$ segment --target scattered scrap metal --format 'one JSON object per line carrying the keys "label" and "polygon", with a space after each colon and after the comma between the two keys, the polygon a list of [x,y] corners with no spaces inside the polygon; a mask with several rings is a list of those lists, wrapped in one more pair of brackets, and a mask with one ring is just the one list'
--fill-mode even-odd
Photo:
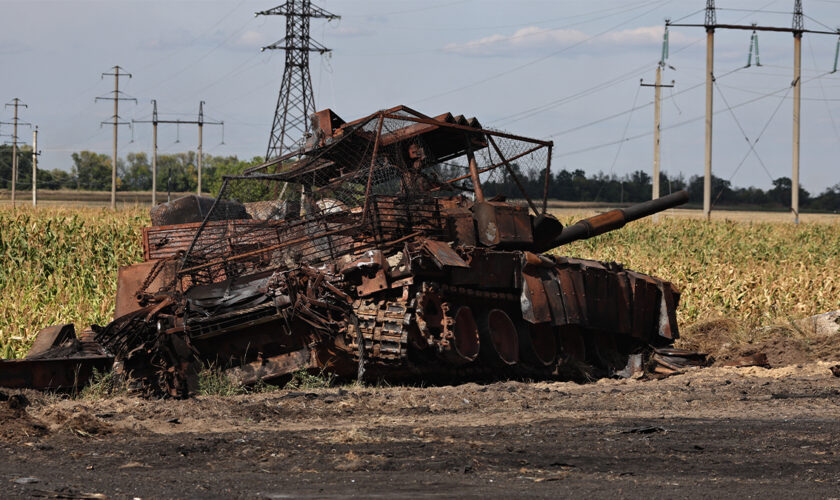
{"label": "scattered scrap metal", "polygon": [[[299,150],[225,179],[216,199],[191,196],[152,208],[152,226],[143,229],[144,262],[120,268],[114,321],[103,327],[93,326],[76,339],[72,325],[58,325],[40,332],[27,360],[0,362],[0,385],[57,388],[82,384],[94,369],[111,368],[150,395],[185,397],[196,391],[197,371],[210,362],[243,384],[275,380],[300,370],[328,372],[341,377],[410,379],[444,383],[504,378],[563,379],[582,368],[590,376],[635,376],[647,366],[660,374],[703,362],[696,355],[670,348],[678,335],[676,313],[680,293],[670,282],[626,269],[620,264],[572,258],[546,253],[562,245],[617,229],[629,222],[687,202],[684,191],[620,210],[612,210],[565,227],[547,211],[552,143],[483,128],[477,120],[447,114],[431,117],[400,105],[347,124],[329,109],[313,114],[311,132]],[[490,188],[515,185],[524,204],[510,203]],[[531,200],[524,185],[543,178],[543,200]]]}

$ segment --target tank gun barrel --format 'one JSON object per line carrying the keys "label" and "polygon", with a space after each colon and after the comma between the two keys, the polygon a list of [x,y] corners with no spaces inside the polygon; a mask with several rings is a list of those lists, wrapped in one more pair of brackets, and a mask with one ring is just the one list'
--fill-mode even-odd
{"label": "tank gun barrel", "polygon": [[682,190],[653,200],[644,202],[622,209],[615,209],[589,218],[583,219],[572,225],[564,227],[561,232],[552,242],[551,246],[555,247],[583,239],[587,239],[622,227],[629,222],[684,204],[690,199],[687,191]]}

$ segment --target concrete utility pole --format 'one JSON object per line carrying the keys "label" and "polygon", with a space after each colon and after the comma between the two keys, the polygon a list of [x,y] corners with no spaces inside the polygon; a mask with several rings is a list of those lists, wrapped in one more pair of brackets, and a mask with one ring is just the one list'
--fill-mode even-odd
{"label": "concrete utility pole", "polygon": [[801,0],[794,0],[793,22],[791,28],[766,26],[720,24],[716,23],[714,0],[707,0],[705,24],[679,24],[666,22],[666,26],[697,27],[704,27],[707,32],[707,51],[706,100],[706,167],[704,183],[704,213],[708,220],[710,216],[711,182],[712,122],[712,93],[714,81],[713,66],[713,34],[716,29],[787,32],[792,33],[794,37],[794,79],[791,85],[794,87],[793,106],[793,153],[791,207],[795,224],[799,222],[799,166],[800,144],[800,110],[801,88],[801,39],[803,33],[835,35],[840,35],[840,29],[833,31],[810,30],[804,28],[804,18]]}
{"label": "concrete utility pole", "polygon": [[710,220],[711,208],[712,143],[713,125],[713,94],[714,72],[714,34],[716,22],[716,15],[715,11],[714,0],[707,0],[707,4],[704,24],[706,29],[707,37],[706,64],[706,87],[705,148],[704,179],[703,204],[703,212],[707,221]]}
{"label": "concrete utility pole", "polygon": [[197,173],[197,192],[198,196],[201,196],[202,188],[202,168],[203,146],[203,109],[204,101],[200,101],[198,119],[197,123],[198,127],[198,144]]}
{"label": "concrete utility pole", "polygon": [[152,100],[153,108],[153,119],[150,121],[132,120],[132,123],[153,123],[153,164],[152,168],[153,172],[152,202],[153,206],[156,204],[157,152],[157,126],[162,123],[179,125],[183,124],[194,125],[198,125],[198,147],[197,170],[197,193],[200,197],[202,191],[203,151],[203,125],[222,125],[222,135],[224,138],[224,121],[206,121],[204,117],[203,108],[205,101],[200,101],[198,116],[198,120],[160,120],[158,117],[157,104],[156,100]]}
{"label": "concrete utility pole", "polygon": [[18,176],[18,159],[17,155],[18,133],[18,125],[31,126],[31,124],[19,121],[19,107],[23,107],[28,108],[28,105],[24,104],[19,98],[14,98],[11,102],[6,104],[6,107],[12,106],[14,109],[14,115],[13,122],[0,122],[0,123],[14,125],[12,137],[13,142],[12,163],[11,196],[11,201],[14,209],[16,202],[16,187]]}
{"label": "concrete utility pole", "polygon": [[[666,86],[670,88],[674,86],[674,81],[669,85],[662,85],[661,80],[662,70],[665,65],[665,61],[668,56],[668,30],[666,26],[663,36],[663,42],[661,58],[657,65],[655,85],[645,84],[642,79],[639,86],[646,87],[655,87],[654,116],[654,150],[652,188],[652,199],[656,199],[660,197],[660,146],[661,142],[660,138],[661,130],[661,88]],[[654,214],[652,219],[655,223],[659,219],[658,214]]]}
{"label": "concrete utility pole", "polygon": [[654,116],[654,144],[653,177],[653,186],[652,199],[656,199],[660,197],[660,175],[661,113],[661,88],[670,88],[674,87],[674,80],[669,84],[663,85],[661,82],[661,74],[664,63],[660,62],[657,66],[656,75],[656,84],[646,84],[641,81],[640,86],[645,87],[655,87]]}
{"label": "concrete utility pole", "polygon": [[39,154],[37,144],[38,128],[37,125],[33,131],[33,140],[32,163],[32,199],[33,207],[37,206],[37,158]]}
{"label": "concrete utility pole", "polygon": [[801,0],[795,0],[792,26],[794,41],[794,53],[793,98],[793,113],[792,182],[791,207],[795,224],[799,224],[799,171],[800,149],[800,112],[801,90],[801,41],[804,24]]}
{"label": "concrete utility pole", "polygon": [[118,142],[118,126],[125,124],[131,125],[129,122],[121,122],[118,111],[119,101],[124,100],[138,101],[134,98],[130,97],[121,97],[119,89],[119,80],[120,76],[125,76],[132,77],[131,73],[119,72],[123,69],[119,66],[112,67],[113,73],[102,73],[101,77],[108,76],[114,76],[115,85],[112,97],[96,97],[95,101],[104,100],[112,100],[113,104],[114,114],[111,121],[101,122],[101,124],[113,124],[113,145],[112,168],[111,199],[110,205],[112,209],[116,209],[116,188],[117,166]]}
{"label": "concrete utility pole", "polygon": [[[674,87],[674,81],[669,85],[663,85],[661,82],[661,75],[664,62],[660,62],[657,66],[656,73],[656,84],[651,84],[639,83],[644,87],[655,87],[654,116],[654,146],[653,167],[652,190],[652,199],[656,199],[660,197],[660,161],[661,139],[661,88],[665,87],[670,88]],[[654,214],[653,218],[654,222],[658,220],[658,214]]]}
{"label": "concrete utility pole", "polygon": [[158,146],[157,137],[158,125],[157,104],[156,100],[152,100],[153,108],[153,146],[152,169],[152,207],[156,206],[157,167]]}

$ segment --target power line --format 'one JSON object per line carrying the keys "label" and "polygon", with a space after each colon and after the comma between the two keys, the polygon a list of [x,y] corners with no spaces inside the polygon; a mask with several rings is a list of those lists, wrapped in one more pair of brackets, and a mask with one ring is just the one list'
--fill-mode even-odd
{"label": "power line", "polygon": [[[530,108],[499,119],[505,124],[509,124],[555,108],[559,106],[605,89],[638,75],[649,67],[651,63],[648,63],[600,84],[583,90],[577,93],[557,99],[543,105]],[[698,39],[673,52],[673,54],[677,54],[699,43],[703,39]],[[669,22],[673,24],[685,19],[705,10],[704,8]],[[764,7],[776,2],[774,0],[764,5]],[[735,22],[739,22],[748,16],[743,16]],[[514,120],[506,121],[505,120],[512,117],[516,117]],[[747,12],[756,12],[756,10],[751,10]],[[690,87],[688,90],[696,87]]]}
{"label": "power line", "polygon": [[[618,144],[622,140],[614,140],[578,149],[554,154],[553,158],[558,158],[575,155],[595,150],[601,149]],[[736,109],[777,95],[790,89],[790,85],[771,93],[764,94],[760,96],[731,106],[731,109]],[[662,127],[662,131],[678,128],[704,119],[706,115],[700,115],[674,124],[666,127]],[[625,138],[624,141],[630,141],[653,135],[653,131],[648,131]],[[815,79],[825,77],[829,72],[823,74],[805,81],[806,83]],[[726,112],[726,110],[719,110],[714,112],[715,115]]]}
{"label": "power line", "polygon": [[[724,103],[737,126],[751,150],[754,154],[770,180],[772,181],[773,178],[757,151],[754,146],[754,142],[751,142],[747,134],[728,102],[720,87],[719,87],[715,81],[715,86]],[[757,138],[755,142],[757,142]]]}
{"label": "power line", "polygon": [[[764,126],[752,144],[750,150],[747,151],[728,179],[730,183],[741,167],[749,156],[754,150],[753,146],[759,141],[767,129],[784,102],[789,92],[794,87],[790,86],[782,97],[774,110],[766,122]],[[714,207],[724,191],[724,187],[722,186],[711,206]],[[770,176],[771,184],[773,181],[772,176]],[[769,174],[765,166],[765,172]]]}
{"label": "power line", "polygon": [[[558,132],[545,136],[551,138],[557,137],[586,128],[635,111],[653,105],[652,101],[642,105],[632,107],[626,110],[604,117]],[[698,83],[672,94],[666,99],[670,99],[676,96],[690,91],[702,86],[704,83]],[[723,78],[743,69],[744,68],[740,66],[718,77],[718,79]]]}

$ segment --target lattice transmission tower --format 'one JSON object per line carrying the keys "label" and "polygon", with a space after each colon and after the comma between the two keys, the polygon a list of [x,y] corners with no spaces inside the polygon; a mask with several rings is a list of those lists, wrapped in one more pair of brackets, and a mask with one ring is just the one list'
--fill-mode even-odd
{"label": "lattice transmission tower", "polygon": [[340,17],[311,4],[310,0],[287,0],[283,4],[268,10],[257,12],[256,15],[281,15],[286,17],[286,31],[285,38],[263,48],[261,50],[285,50],[285,66],[266,154],[266,160],[277,157],[297,149],[297,143],[307,132],[309,115],[315,111],[315,107],[309,65],[309,52],[327,53],[332,50],[310,38],[310,19],[317,18],[332,20]]}

